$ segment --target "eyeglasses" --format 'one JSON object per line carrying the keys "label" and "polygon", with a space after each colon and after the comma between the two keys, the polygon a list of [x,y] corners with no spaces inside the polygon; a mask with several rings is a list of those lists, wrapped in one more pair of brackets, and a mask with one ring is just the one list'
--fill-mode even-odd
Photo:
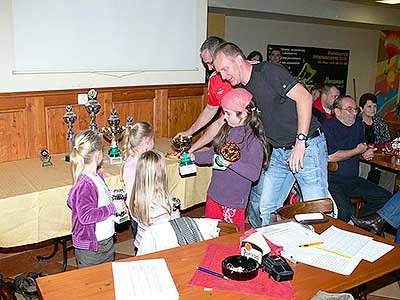
{"label": "eyeglasses", "polygon": [[353,111],[356,113],[360,112],[359,111],[359,107],[348,107],[346,108],[339,108],[337,109],[344,110],[345,110],[350,113]]}

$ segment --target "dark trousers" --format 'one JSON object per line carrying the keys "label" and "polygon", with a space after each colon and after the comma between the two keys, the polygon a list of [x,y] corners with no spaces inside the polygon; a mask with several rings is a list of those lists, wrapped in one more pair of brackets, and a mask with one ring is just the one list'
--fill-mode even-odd
{"label": "dark trousers", "polygon": [[383,188],[361,177],[347,177],[329,174],[328,176],[329,190],[338,207],[338,218],[346,222],[350,220],[350,216],[354,214],[354,208],[351,202],[351,197],[361,197],[365,203],[364,207],[360,211],[360,217],[364,217],[372,214],[382,207],[383,207],[386,202],[392,195],[392,194]]}

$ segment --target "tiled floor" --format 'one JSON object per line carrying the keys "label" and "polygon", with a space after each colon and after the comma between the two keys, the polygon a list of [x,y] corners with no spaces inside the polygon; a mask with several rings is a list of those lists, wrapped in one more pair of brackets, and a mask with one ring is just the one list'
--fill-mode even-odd
{"label": "tiled floor", "polygon": [[[40,261],[36,259],[36,255],[49,255],[53,249],[53,242],[47,242],[27,247],[20,247],[16,249],[0,249],[0,271],[6,280],[13,280],[17,275],[21,274],[25,275],[29,272],[45,272],[49,274],[54,274],[62,271],[62,258],[61,247],[56,256],[48,260]],[[368,288],[372,293],[368,295],[368,300],[400,299],[400,289],[395,274],[391,274],[369,284]],[[128,257],[130,252],[133,248],[132,244],[132,235],[130,227],[126,226],[119,229],[116,235],[116,259],[120,259]],[[185,212],[183,215],[195,217],[200,217],[204,216],[204,204]],[[67,271],[75,269],[75,260],[73,256],[73,251],[69,251],[68,256],[68,262]],[[17,299],[24,299],[20,295]]]}

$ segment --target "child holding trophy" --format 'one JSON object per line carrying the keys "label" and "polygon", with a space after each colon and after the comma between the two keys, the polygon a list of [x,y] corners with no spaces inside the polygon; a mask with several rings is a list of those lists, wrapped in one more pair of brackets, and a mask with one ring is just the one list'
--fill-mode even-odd
{"label": "child holding trophy", "polygon": [[[127,195],[127,203],[128,207],[131,200],[132,191],[134,186],[137,163],[140,155],[146,151],[154,149],[154,131],[152,127],[149,123],[143,121],[139,121],[126,127],[123,140],[123,150],[122,150],[124,161],[121,171]],[[137,222],[134,216],[130,217],[133,235],[135,237],[137,229]]]}
{"label": "child holding trophy", "polygon": [[129,209],[133,211],[133,215],[137,218],[138,224],[138,228],[134,244],[136,248],[139,248],[143,234],[150,225],[167,222],[175,218],[179,217],[179,213],[174,204],[174,198],[168,193],[167,174],[167,165],[163,154],[156,150],[151,150],[140,154],[136,170],[136,177]]}
{"label": "child holding trophy", "polygon": [[209,164],[213,164],[213,173],[207,196],[205,216],[209,218],[220,219],[230,223],[234,223],[238,225],[241,230],[245,230],[245,210],[247,205],[252,183],[258,180],[262,168],[267,166],[269,159],[269,147],[267,143],[258,111],[252,99],[252,95],[246,90],[242,88],[238,88],[230,91],[225,95],[221,102],[225,117],[225,123],[213,141],[213,147],[209,151],[193,153],[191,158],[199,165]]}
{"label": "child holding trophy", "polygon": [[72,171],[75,184],[69,193],[67,202],[72,211],[72,239],[79,268],[95,265],[107,262],[113,261],[114,257],[114,244],[113,240],[114,230],[114,224],[112,217],[117,213],[125,211],[126,207],[124,202],[112,202],[111,194],[106,184],[102,175],[98,170],[102,163],[103,159],[103,147],[102,143],[103,139],[101,135],[91,130],[85,130],[76,134],[73,139],[73,145],[70,157]]}

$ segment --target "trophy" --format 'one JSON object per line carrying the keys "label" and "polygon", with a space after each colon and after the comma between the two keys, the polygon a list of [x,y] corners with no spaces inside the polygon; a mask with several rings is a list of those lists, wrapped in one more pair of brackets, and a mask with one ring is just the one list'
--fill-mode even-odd
{"label": "trophy", "polygon": [[133,117],[129,115],[127,118],[126,128],[127,127],[129,127],[133,125],[134,124],[133,119]]}
{"label": "trophy", "polygon": [[42,167],[44,167],[51,166],[52,164],[51,160],[51,156],[48,150],[46,149],[42,149],[40,152],[40,159],[42,162]]}
{"label": "trophy", "polygon": [[66,112],[63,117],[64,122],[68,125],[68,130],[66,136],[68,143],[68,153],[65,157],[65,161],[69,162],[70,160],[70,154],[72,150],[72,139],[74,135],[74,133],[72,129],[73,127],[73,123],[76,121],[77,117],[75,113],[73,112],[72,111],[72,105],[67,105],[66,108]]}
{"label": "trophy", "polygon": [[[112,201],[114,202],[118,201],[122,201],[125,203],[126,203],[127,195],[126,191],[123,189],[114,189],[112,193]],[[121,213],[116,213],[112,218],[115,223],[120,224],[129,220],[129,214],[124,212],[119,212]]]}
{"label": "trophy", "polygon": [[181,153],[181,157],[179,165],[179,172],[181,176],[186,176],[191,175],[196,173],[196,167],[192,160],[190,159],[189,154],[189,153],[185,151],[190,148],[192,141],[192,136],[178,136],[172,140],[172,146],[174,150],[179,152]]}
{"label": "trophy", "polygon": [[107,139],[111,141],[111,146],[109,152],[108,152],[110,164],[118,164],[123,162],[120,150],[118,148],[118,142],[122,137],[124,133],[125,127],[123,126],[119,126],[120,120],[116,112],[115,108],[112,108],[110,117],[108,119],[109,126],[102,128],[102,133]]}
{"label": "trophy", "polygon": [[96,115],[99,111],[101,107],[100,103],[97,100],[97,94],[96,90],[92,89],[88,92],[88,99],[89,99],[86,105],[86,109],[89,114],[91,119],[89,128],[94,131],[98,133],[98,126],[96,123]]}
{"label": "trophy", "polygon": [[[213,167],[214,169],[221,170],[226,170],[226,166],[227,165],[222,162],[224,161],[229,164],[233,163],[239,160],[241,155],[240,154],[240,149],[238,145],[232,142],[228,141],[222,145],[220,150],[220,154],[214,154]],[[223,161],[220,160],[222,159]]]}

